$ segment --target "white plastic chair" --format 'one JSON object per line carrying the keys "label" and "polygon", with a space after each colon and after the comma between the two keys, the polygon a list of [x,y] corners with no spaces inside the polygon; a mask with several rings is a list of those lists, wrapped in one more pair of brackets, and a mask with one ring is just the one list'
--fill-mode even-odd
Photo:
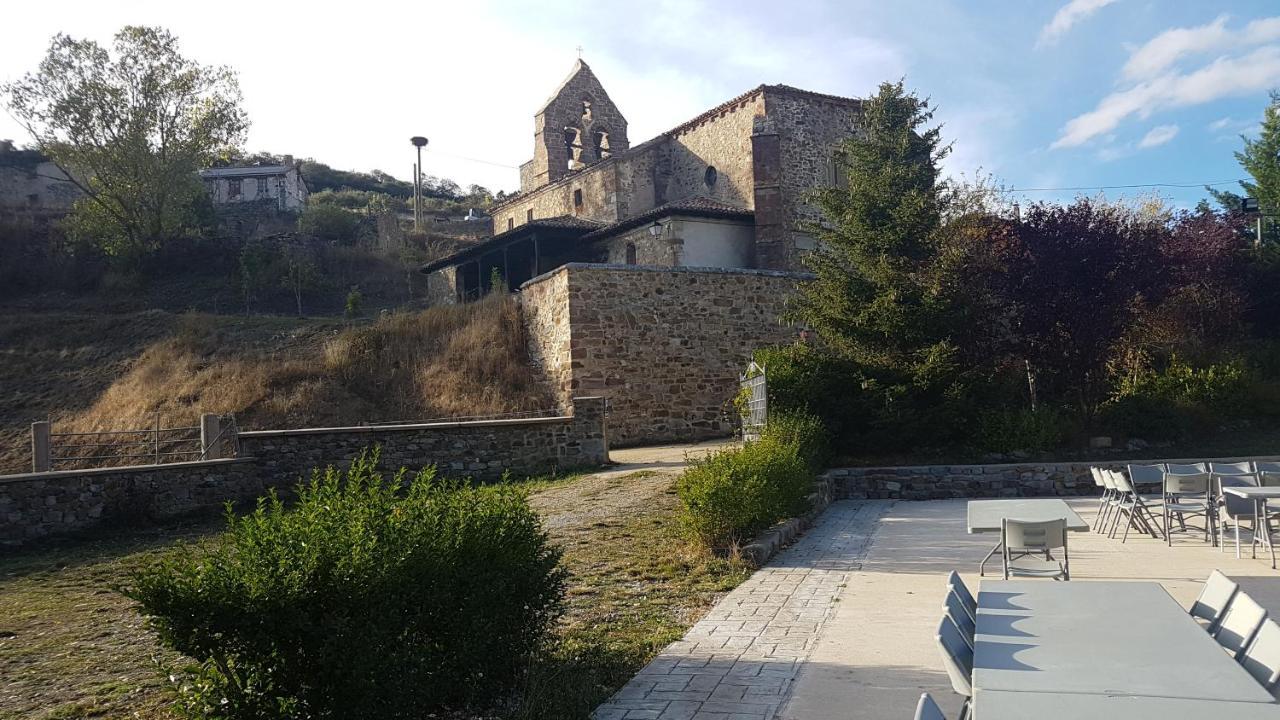
{"label": "white plastic chair", "polygon": [[1240,657],[1267,617],[1267,611],[1243,591],[1238,591],[1221,620],[1214,635],[1220,645],[1236,658]]}
{"label": "white plastic chair", "polygon": [[1110,477],[1111,481],[1117,492],[1115,501],[1116,511],[1108,536],[1114,538],[1122,517],[1126,520],[1122,543],[1126,542],[1130,528],[1136,525],[1141,531],[1149,534],[1154,538],[1158,537],[1154,515],[1144,499],[1123,473],[1118,471],[1102,470],[1103,474]]}
{"label": "white plastic chair", "polygon": [[1110,471],[1099,468],[1092,468],[1105,488],[1102,500],[1102,510],[1096,523],[1095,532],[1104,533],[1109,525],[1109,521],[1112,517],[1113,512],[1118,513],[1118,505],[1120,492],[1116,485]]}
{"label": "white plastic chair", "polygon": [[1207,472],[1189,473],[1166,472],[1164,484],[1163,514],[1164,532],[1168,544],[1171,545],[1172,521],[1176,515],[1182,532],[1187,532],[1186,518],[1200,517],[1204,519],[1204,536],[1206,541],[1216,541],[1214,530],[1215,515],[1211,489],[1211,477]]}
{"label": "white plastic chair", "polygon": [[944,714],[930,695],[926,692],[921,694],[915,711],[914,720],[947,720]]}
{"label": "white plastic chair", "polygon": [[976,623],[964,607],[961,599],[955,592],[949,591],[946,595],[943,607],[944,611],[960,631],[967,645],[972,649],[975,643]]}
{"label": "white plastic chair", "polygon": [[1253,462],[1249,461],[1228,463],[1214,462],[1209,463],[1209,472],[1217,474],[1228,475],[1251,475],[1255,473],[1256,469]]}
{"label": "white plastic chair", "polygon": [[[1229,523],[1234,531],[1235,555],[1238,560],[1241,556],[1240,529],[1243,521],[1247,520],[1252,524],[1255,518],[1255,500],[1228,494],[1223,491],[1223,487],[1251,487],[1259,485],[1257,475],[1249,474],[1228,475],[1224,474],[1214,474],[1213,479],[1215,484],[1218,507],[1218,521],[1220,545],[1225,552],[1225,542],[1226,524]],[[1252,526],[1251,532],[1255,537],[1258,529]],[[1222,522],[1225,515],[1226,523]]]}
{"label": "white plastic chair", "polygon": [[977,604],[976,600],[967,587],[957,572],[952,570],[947,578],[948,591],[956,594],[960,600],[971,619],[976,622]]}
{"label": "white plastic chair", "polygon": [[941,619],[935,639],[941,651],[944,666],[951,682],[954,691],[967,699],[972,697],[973,649],[966,644],[961,632],[945,614]]}
{"label": "white plastic chair", "polygon": [[1241,665],[1265,688],[1274,693],[1277,683],[1280,679],[1280,627],[1273,621],[1268,620],[1263,623],[1240,659]]}
{"label": "white plastic chair", "polygon": [[[1067,542],[1066,519],[1032,522],[1003,518],[1001,538],[1003,551],[1004,580],[1014,576],[1047,578],[1069,580],[1069,557]],[[1062,549],[1062,561],[1054,560],[1052,551]],[[1043,561],[1032,558],[1040,555],[1045,556]]]}
{"label": "white plastic chair", "polygon": [[1230,579],[1218,570],[1213,570],[1206,580],[1201,592],[1191,607],[1189,613],[1192,617],[1205,621],[1207,630],[1211,633],[1216,632],[1217,627],[1239,590],[1239,585]]}
{"label": "white plastic chair", "polygon": [[1206,463],[1199,463],[1189,464],[1169,463],[1165,464],[1165,472],[1168,474],[1183,475],[1194,475],[1208,472],[1208,467]]}

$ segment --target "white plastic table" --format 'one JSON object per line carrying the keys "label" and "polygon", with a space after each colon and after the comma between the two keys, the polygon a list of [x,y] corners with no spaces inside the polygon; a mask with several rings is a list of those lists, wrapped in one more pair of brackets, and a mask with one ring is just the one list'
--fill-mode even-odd
{"label": "white plastic table", "polygon": [[1175,698],[1055,693],[1031,693],[1000,691],[977,691],[973,700],[975,717],[979,720],[1026,720],[1030,718],[1052,718],[1056,720],[1089,720],[1110,719],[1141,720],[1280,720],[1280,705],[1264,703],[1179,699]]}
{"label": "white plastic table", "polygon": [[[1088,531],[1089,526],[1064,500],[1051,498],[1029,499],[1018,499],[970,500],[967,506],[967,530],[969,534],[998,533],[1002,532],[1002,521],[1006,518],[1022,521],[1038,522],[1065,518],[1068,531]],[[994,554],[1002,548],[999,541],[980,563],[980,576],[985,575],[985,566]]]}
{"label": "white plastic table", "polygon": [[[1241,703],[1273,703],[1275,699],[1238,664],[1217,643],[1157,582],[1089,582],[983,581],[979,591],[972,679],[976,698],[995,692],[1081,696],[1154,698]],[[993,714],[976,699],[976,717],[992,720]],[[1025,711],[1020,717],[1069,717],[1056,711],[1044,716]],[[1018,698],[995,698],[991,704],[1016,703]],[[1098,704],[1100,699],[1081,700],[1081,706]],[[1131,717],[1127,715],[1100,714],[1091,717]],[[1049,702],[1043,698],[1027,698],[1027,702]]]}
{"label": "white plastic table", "polygon": [[1253,501],[1254,509],[1254,530],[1251,545],[1252,556],[1256,558],[1256,549],[1258,541],[1258,529],[1263,528],[1264,542],[1270,552],[1273,570],[1277,568],[1276,554],[1274,545],[1271,541],[1270,525],[1266,515],[1265,504],[1268,499],[1280,499],[1280,487],[1276,486],[1257,487],[1253,486],[1230,486],[1222,488],[1222,492]]}

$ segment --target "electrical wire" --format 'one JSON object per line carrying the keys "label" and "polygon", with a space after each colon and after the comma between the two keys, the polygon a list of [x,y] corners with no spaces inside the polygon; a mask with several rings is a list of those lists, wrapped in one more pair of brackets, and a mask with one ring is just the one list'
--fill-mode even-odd
{"label": "electrical wire", "polygon": [[1126,189],[1151,188],[1161,187],[1166,188],[1196,188],[1237,183],[1246,180],[1242,178],[1238,179],[1208,182],[1188,183],[1146,183],[1122,185],[1065,187],[1049,188],[1011,188],[1008,192],[1047,192],[1093,190]]}

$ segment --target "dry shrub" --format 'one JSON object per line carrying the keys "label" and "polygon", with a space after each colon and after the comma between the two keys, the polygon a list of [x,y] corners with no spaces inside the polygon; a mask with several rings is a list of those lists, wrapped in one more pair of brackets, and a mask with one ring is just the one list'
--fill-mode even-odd
{"label": "dry shrub", "polygon": [[279,428],[360,424],[364,422],[409,421],[551,409],[555,402],[528,359],[519,308],[514,298],[496,295],[475,303],[386,316],[368,325],[344,328],[325,340],[320,333],[292,342],[278,335],[249,347],[229,334],[216,316],[185,315],[176,333],[147,347],[121,376],[84,411],[55,419],[58,433],[153,427],[157,413],[165,426],[196,424],[199,412],[234,414],[241,428]]}

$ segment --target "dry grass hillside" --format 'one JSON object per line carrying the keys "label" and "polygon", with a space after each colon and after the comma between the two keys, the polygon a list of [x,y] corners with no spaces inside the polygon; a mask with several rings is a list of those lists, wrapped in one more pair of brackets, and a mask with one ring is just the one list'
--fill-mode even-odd
{"label": "dry grass hillside", "polygon": [[519,309],[512,298],[495,296],[478,303],[390,315],[365,324],[349,326],[339,321],[236,317],[196,314],[173,315],[156,311],[125,315],[0,313],[0,473],[29,470],[28,423],[49,417],[56,432],[149,427],[159,412],[165,426],[194,424],[200,412],[233,413],[242,429],[335,425],[493,414],[547,409],[554,401],[527,359]]}

